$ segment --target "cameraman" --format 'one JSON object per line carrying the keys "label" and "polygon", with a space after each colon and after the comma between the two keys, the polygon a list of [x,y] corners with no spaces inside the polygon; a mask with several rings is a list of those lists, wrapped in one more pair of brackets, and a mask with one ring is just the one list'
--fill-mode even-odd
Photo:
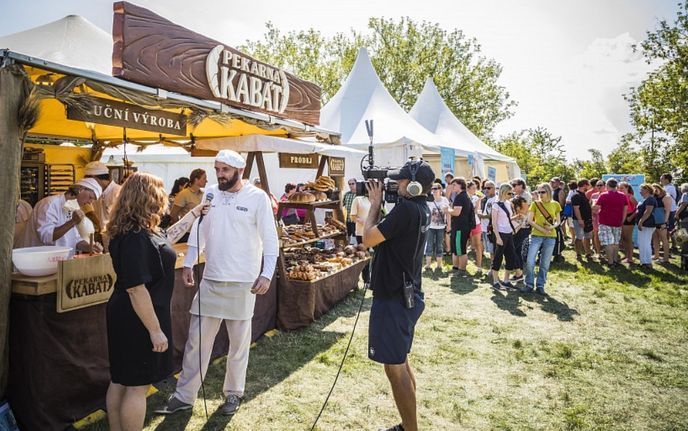
{"label": "cameraman", "polygon": [[[421,289],[421,273],[423,253],[430,219],[426,198],[435,176],[427,162],[413,161],[405,164],[401,169],[388,172],[388,178],[398,181],[400,200],[382,221],[378,222],[383,199],[383,185],[376,181],[369,181],[366,185],[371,206],[363,234],[363,244],[367,247],[375,247],[374,259],[371,265],[371,287],[373,295],[369,326],[369,358],[384,365],[385,372],[391,384],[394,399],[402,420],[401,424],[391,427],[387,431],[417,431],[416,402],[416,380],[407,358],[412,345],[415,325],[424,309],[424,295]],[[422,193],[414,197],[409,194],[408,187],[415,170],[415,179],[422,187]]]}

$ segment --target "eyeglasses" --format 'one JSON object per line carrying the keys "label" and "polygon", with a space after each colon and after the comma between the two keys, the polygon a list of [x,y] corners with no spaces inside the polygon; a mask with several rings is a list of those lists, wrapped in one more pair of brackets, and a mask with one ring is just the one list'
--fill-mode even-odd
{"label": "eyeglasses", "polygon": [[495,188],[494,187],[485,187],[486,190],[490,190]]}
{"label": "eyeglasses", "polygon": [[542,190],[538,190],[537,193],[541,195],[543,195],[547,194],[547,191]]}
{"label": "eyeglasses", "polygon": [[438,187],[432,187],[431,190],[442,190]]}
{"label": "eyeglasses", "polygon": [[510,196],[514,196],[515,195],[514,192],[508,192],[507,194]]}
{"label": "eyeglasses", "polygon": [[349,182],[348,185],[354,185],[357,183],[353,182]]}
{"label": "eyeglasses", "polygon": [[599,188],[603,187],[603,185],[601,184],[597,184],[596,187]]}

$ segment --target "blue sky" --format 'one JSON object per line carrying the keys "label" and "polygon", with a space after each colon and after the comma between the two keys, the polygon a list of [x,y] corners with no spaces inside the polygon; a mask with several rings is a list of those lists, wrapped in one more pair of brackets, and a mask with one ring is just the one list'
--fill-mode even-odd
{"label": "blue sky", "polygon": [[[678,9],[676,0],[588,0],[566,1],[550,0],[416,1],[394,0],[369,1],[354,0],[325,2],[313,0],[284,2],[260,0],[249,2],[198,0],[192,2],[175,0],[140,0],[134,2],[184,26],[232,45],[238,45],[248,39],[261,38],[265,21],[271,21],[284,31],[313,27],[326,34],[365,29],[368,17],[375,16],[394,18],[405,16],[437,23],[448,29],[458,28],[481,43],[484,55],[496,59],[504,68],[500,81],[519,104],[513,117],[498,126],[498,134],[543,125],[556,135],[561,135],[569,158],[588,158],[587,148],[597,148],[606,153],[613,148],[619,136],[630,129],[627,108],[622,95],[639,82],[651,68],[630,46],[644,39],[647,31],[653,30],[661,19],[674,20]],[[112,2],[100,0],[22,0],[0,0],[0,36],[24,30],[59,19],[69,14],[79,14],[110,33],[112,22]]]}

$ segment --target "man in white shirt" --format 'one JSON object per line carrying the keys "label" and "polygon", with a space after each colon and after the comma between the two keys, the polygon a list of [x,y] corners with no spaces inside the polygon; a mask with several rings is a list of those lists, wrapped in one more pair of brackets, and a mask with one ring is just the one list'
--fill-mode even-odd
{"label": "man in white shirt", "polygon": [[[167,414],[190,409],[196,399],[202,378],[206,373],[214,340],[221,324],[225,323],[230,342],[223,391],[226,398],[221,408],[222,414],[233,415],[238,409],[244,392],[251,337],[251,324],[256,296],[267,293],[274,272],[279,251],[275,221],[268,195],[258,188],[241,180],[245,165],[244,159],[232,150],[221,150],[215,158],[215,169],[219,184],[206,188],[204,200],[211,200],[211,208],[204,218],[193,225],[189,238],[183,273],[184,282],[191,288],[194,284],[192,268],[200,250],[205,252],[205,267],[199,289],[192,303],[190,328],[183,359],[183,368],[175,391],[164,408],[156,413]],[[199,330],[203,332],[199,343]]]}
{"label": "man in white shirt", "polygon": [[84,174],[86,178],[92,178],[96,180],[103,190],[100,198],[95,201],[93,205],[95,213],[100,223],[101,231],[106,249],[108,241],[105,235],[107,224],[109,223],[110,213],[118,196],[121,186],[115,182],[111,180],[111,176],[109,170],[106,165],[98,161],[92,161],[86,165]]}
{"label": "man in white shirt", "polygon": [[60,246],[72,248],[72,254],[76,251],[89,252],[93,251],[98,252],[102,251],[100,244],[94,242],[94,249],[91,250],[90,244],[79,236],[77,226],[85,216],[81,209],[74,211],[65,208],[65,203],[69,200],[76,200],[80,206],[88,205],[100,197],[102,190],[98,183],[92,178],[84,178],[68,188],[65,193],[45,197],[37,203],[24,229],[24,247],[35,246]]}

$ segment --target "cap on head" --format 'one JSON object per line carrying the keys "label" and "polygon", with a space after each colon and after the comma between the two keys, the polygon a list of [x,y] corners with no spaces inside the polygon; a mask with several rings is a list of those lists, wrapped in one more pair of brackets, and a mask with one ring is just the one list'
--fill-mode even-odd
{"label": "cap on head", "polygon": [[84,175],[89,176],[95,176],[109,174],[109,171],[106,165],[99,161],[93,161],[88,163],[85,167]]}
{"label": "cap on head", "polygon": [[[399,169],[390,171],[388,173],[388,177],[393,180],[398,180],[405,179],[412,180],[414,175],[411,169],[415,169],[415,180],[421,184],[424,192],[429,191],[435,178],[435,175],[432,169],[428,163],[424,161],[409,161],[404,166]],[[412,168],[413,164],[417,167]]]}
{"label": "cap on head", "polygon": [[215,158],[215,161],[223,163],[233,167],[239,169],[245,168],[246,164],[244,158],[238,153],[232,150],[224,149],[219,151]]}
{"label": "cap on head", "polygon": [[95,198],[97,199],[101,196],[102,192],[102,188],[95,179],[91,178],[83,178],[75,183],[75,184],[90,190],[95,194]]}

